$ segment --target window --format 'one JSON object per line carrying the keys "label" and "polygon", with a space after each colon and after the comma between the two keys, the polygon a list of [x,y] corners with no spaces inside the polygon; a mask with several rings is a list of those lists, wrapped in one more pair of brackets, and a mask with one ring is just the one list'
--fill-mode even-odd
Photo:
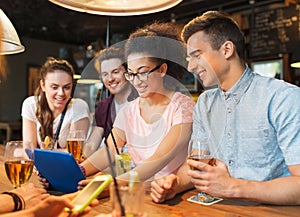
{"label": "window", "polygon": [[283,79],[283,69],[284,71],[283,64],[283,59],[272,59],[268,60],[256,61],[251,62],[251,69],[255,72],[263,76],[270,77],[278,78],[279,79]]}

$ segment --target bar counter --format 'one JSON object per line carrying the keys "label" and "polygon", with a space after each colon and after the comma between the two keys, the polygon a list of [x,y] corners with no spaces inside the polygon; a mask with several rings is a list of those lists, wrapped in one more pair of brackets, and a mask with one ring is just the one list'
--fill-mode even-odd
{"label": "bar counter", "polygon": [[[195,190],[191,190],[178,195],[173,199],[161,204],[157,204],[153,203],[149,195],[146,196],[145,203],[145,211],[148,217],[197,217],[201,216],[214,217],[279,217],[287,216],[292,217],[300,216],[300,206],[283,206],[267,205],[236,199],[225,199],[219,203],[208,206],[205,206],[189,202],[186,199],[198,192]],[[12,189],[12,186],[8,180],[5,173],[3,158],[4,149],[4,145],[0,145],[0,164],[1,162],[0,171],[0,192]],[[88,214],[84,216],[90,217],[95,216],[101,213],[111,213],[111,204],[109,198],[100,199],[100,204],[96,207]],[[29,181],[39,185],[37,177],[34,173]]]}

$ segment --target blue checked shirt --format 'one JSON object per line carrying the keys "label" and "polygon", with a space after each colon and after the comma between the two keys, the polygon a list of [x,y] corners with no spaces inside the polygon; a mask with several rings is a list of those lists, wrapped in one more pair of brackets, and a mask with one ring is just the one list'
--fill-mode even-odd
{"label": "blue checked shirt", "polygon": [[300,88],[277,79],[264,77],[254,73],[247,67],[241,78],[229,91],[225,92],[218,88],[212,89],[204,92],[199,98],[194,110],[193,138],[208,138],[212,145],[212,154],[226,164],[232,177],[244,179],[262,181],[290,175],[287,165],[293,165],[300,164]]}

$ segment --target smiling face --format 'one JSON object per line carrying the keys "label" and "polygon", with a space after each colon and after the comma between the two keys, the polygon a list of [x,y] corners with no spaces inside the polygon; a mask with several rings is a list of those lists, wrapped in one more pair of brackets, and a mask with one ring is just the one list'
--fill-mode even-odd
{"label": "smiling face", "polygon": [[[139,94],[139,96],[143,98],[151,96],[151,94],[154,94],[162,91],[163,87],[163,78],[165,75],[166,68],[165,65],[167,64],[162,64],[159,68],[151,73],[149,73],[148,78],[146,81],[141,81],[135,76],[131,83],[136,89]],[[149,72],[158,66],[158,62],[151,58],[147,57],[147,55],[142,53],[135,53],[128,55],[127,64],[128,62],[128,73],[132,73],[133,74]]]}
{"label": "smiling face", "polygon": [[204,32],[200,31],[194,34],[188,39],[187,44],[187,53],[189,57],[188,71],[196,73],[200,78],[203,82],[204,86],[207,87],[218,84],[222,76],[221,68],[225,66],[223,60],[223,56],[220,50],[213,50],[210,44],[208,36]]}
{"label": "smiling face", "polygon": [[101,70],[100,75],[105,86],[110,92],[111,94],[115,95],[121,92],[128,83],[123,74],[125,70],[121,60],[116,58],[111,59],[105,60],[101,62]]}
{"label": "smiling face", "polygon": [[70,99],[72,91],[72,77],[64,71],[60,70],[55,70],[52,72],[48,72],[44,80],[40,82],[41,87],[45,94],[49,107],[52,112],[57,111],[59,112],[63,110],[68,100]]}

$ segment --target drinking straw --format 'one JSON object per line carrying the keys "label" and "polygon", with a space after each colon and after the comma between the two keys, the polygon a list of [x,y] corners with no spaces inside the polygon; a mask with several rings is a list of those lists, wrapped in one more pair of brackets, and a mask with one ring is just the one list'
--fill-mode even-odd
{"label": "drinking straw", "polygon": [[121,199],[118,187],[118,184],[116,180],[116,176],[115,172],[113,168],[113,164],[109,151],[109,149],[106,138],[104,142],[105,143],[107,155],[108,155],[109,164],[111,171],[115,188],[114,188],[118,203],[119,203],[121,211],[121,215],[122,217],[125,216],[125,212],[124,207],[121,202]]}
{"label": "drinking straw", "polygon": [[109,134],[111,134],[114,145],[115,149],[117,154],[120,155],[117,145],[113,132],[112,130],[111,133]]}
{"label": "drinking straw", "polygon": [[[113,132],[112,130],[110,133],[112,137],[113,142],[117,155],[120,155],[117,145]],[[120,163],[121,168],[123,171],[124,174],[126,171],[122,160],[121,158]]]}

